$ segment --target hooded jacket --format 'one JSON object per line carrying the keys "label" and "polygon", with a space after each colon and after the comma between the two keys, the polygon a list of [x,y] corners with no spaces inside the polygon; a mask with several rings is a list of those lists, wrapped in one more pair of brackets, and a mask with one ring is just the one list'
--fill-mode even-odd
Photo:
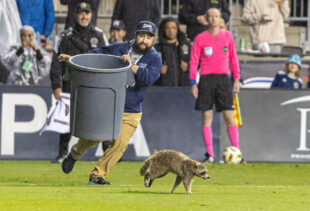
{"label": "hooded jacket", "polygon": [[[282,44],[286,43],[285,29],[284,24],[284,20],[288,19],[290,13],[289,2],[288,0],[283,0],[281,5],[277,5],[275,1],[265,0],[248,0],[243,10],[243,18],[247,23],[251,25],[251,36],[253,45],[258,45],[259,43],[266,42],[270,44]],[[271,21],[266,23],[261,23],[260,21],[263,14],[269,15],[267,17],[271,19]]]}
{"label": "hooded jacket", "polygon": [[[158,78],[160,74],[162,61],[160,56],[158,52],[152,47],[152,50],[142,56],[142,57],[137,64],[139,67],[135,75],[134,75],[136,83],[133,87],[128,87],[126,93],[125,105],[124,112],[127,113],[138,113],[142,112],[142,105],[144,98],[144,96],[148,86],[155,82]],[[121,56],[128,53],[128,52],[131,47],[131,42],[127,41],[128,42],[118,42],[106,47],[94,49],[89,53],[94,53],[109,54],[117,56]]]}
{"label": "hooded jacket", "polygon": [[179,18],[180,22],[186,24],[187,26],[187,34],[189,38],[190,38],[192,42],[196,36],[207,29],[207,26],[201,25],[197,20],[197,16],[203,15],[206,14],[207,10],[211,8],[217,8],[221,11],[222,15],[222,17],[226,24],[229,20],[231,14],[229,9],[228,0],[183,0],[180,5]]}
{"label": "hooded jacket", "polygon": [[[179,28],[179,24],[177,20],[171,17],[163,19],[159,26],[158,35],[158,43],[154,47],[161,53],[163,64],[168,65],[167,74],[161,74],[160,78],[156,84],[163,86],[189,86],[190,84],[189,75],[189,71],[183,72],[180,67],[181,61],[189,62],[190,53],[190,49],[191,45],[189,40],[187,39],[185,35]],[[167,42],[164,28],[167,21],[175,21],[178,27],[177,42],[172,44]]]}
{"label": "hooded jacket", "polygon": [[53,29],[55,19],[54,12],[53,0],[16,0],[21,19],[22,25],[29,25],[33,27],[36,33],[37,32],[38,32],[46,37],[48,37],[51,33]]}

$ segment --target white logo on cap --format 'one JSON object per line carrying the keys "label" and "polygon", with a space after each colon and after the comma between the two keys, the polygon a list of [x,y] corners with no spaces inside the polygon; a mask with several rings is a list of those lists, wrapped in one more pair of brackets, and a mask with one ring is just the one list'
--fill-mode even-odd
{"label": "white logo on cap", "polygon": [[120,21],[116,20],[113,22],[114,27],[115,26],[119,26],[120,25]]}
{"label": "white logo on cap", "polygon": [[144,28],[151,28],[152,30],[152,25],[149,24],[145,24],[141,27]]}

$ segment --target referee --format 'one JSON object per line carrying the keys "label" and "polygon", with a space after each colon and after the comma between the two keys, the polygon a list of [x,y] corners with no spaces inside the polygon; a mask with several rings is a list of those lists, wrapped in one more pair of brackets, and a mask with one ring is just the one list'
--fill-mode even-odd
{"label": "referee", "polygon": [[[240,89],[240,70],[239,63],[232,35],[229,30],[220,29],[221,17],[221,11],[215,8],[212,8],[207,11],[207,18],[209,25],[207,30],[201,33],[195,38],[191,49],[190,70],[190,76],[192,87],[192,93],[196,101],[195,109],[202,111],[202,132],[207,152],[205,160],[210,163],[214,162],[213,141],[212,130],[211,126],[213,117],[213,105],[215,104],[217,113],[222,111],[228,134],[232,146],[239,148],[239,136],[238,129],[235,124],[233,114],[233,92],[238,93]],[[201,68],[200,73],[200,81],[198,86],[196,83],[197,71],[199,64]],[[230,78],[230,66],[231,66],[234,82],[232,85]]]}

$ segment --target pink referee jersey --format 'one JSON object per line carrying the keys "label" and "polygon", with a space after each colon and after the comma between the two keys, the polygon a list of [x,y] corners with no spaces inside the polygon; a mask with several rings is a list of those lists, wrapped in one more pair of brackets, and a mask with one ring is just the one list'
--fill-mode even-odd
{"label": "pink referee jersey", "polygon": [[233,78],[238,79],[240,78],[240,68],[238,58],[233,39],[233,37],[230,31],[220,29],[219,33],[215,36],[211,35],[207,30],[199,34],[194,40],[193,45],[191,49],[190,68],[190,79],[195,81],[197,73],[199,62],[201,62],[201,66],[200,75],[215,74],[225,74],[230,75],[230,71],[229,64],[230,63],[233,75]]}

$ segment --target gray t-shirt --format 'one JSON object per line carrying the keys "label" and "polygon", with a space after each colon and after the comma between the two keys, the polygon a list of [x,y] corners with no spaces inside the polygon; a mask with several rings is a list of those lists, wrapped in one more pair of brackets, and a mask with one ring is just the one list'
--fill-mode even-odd
{"label": "gray t-shirt", "polygon": [[138,54],[134,51],[131,51],[131,54],[130,54],[132,61],[133,64],[137,64],[141,58],[142,58],[143,54]]}

